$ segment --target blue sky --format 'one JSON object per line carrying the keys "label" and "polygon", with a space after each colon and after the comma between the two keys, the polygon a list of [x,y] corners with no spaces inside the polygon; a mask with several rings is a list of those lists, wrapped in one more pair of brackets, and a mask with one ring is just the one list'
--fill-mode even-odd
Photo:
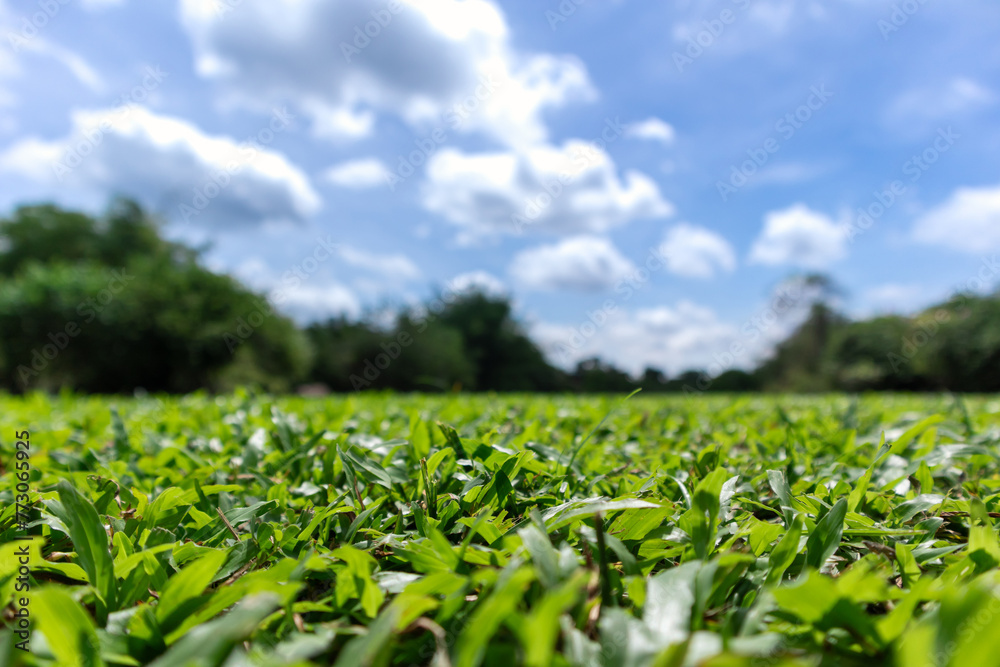
{"label": "blue sky", "polygon": [[211,245],[206,261],[273,295],[299,321],[418,301],[475,285],[512,294],[518,314],[558,364],[598,354],[636,372],[649,363],[674,372],[694,366],[747,366],[792,328],[802,309],[774,306],[792,276],[803,271],[826,271],[844,288],[841,307],[853,316],[914,311],[961,289],[990,289],[1000,277],[993,255],[1000,252],[1000,8],[993,2],[718,0],[709,2],[417,0],[161,0],[0,0],[0,210],[45,200],[99,212],[116,193],[136,198],[164,217],[171,237]]}

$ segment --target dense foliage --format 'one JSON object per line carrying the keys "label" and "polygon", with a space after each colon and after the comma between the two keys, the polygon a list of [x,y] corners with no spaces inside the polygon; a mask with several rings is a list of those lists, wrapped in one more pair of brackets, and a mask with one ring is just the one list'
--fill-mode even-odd
{"label": "dense foliage", "polygon": [[837,291],[827,277],[813,275],[796,278],[806,288],[797,305],[809,313],[800,327],[755,369],[726,368],[694,369],[670,378],[654,367],[637,378],[598,358],[582,360],[569,372],[553,366],[515,317],[508,297],[467,290],[447,290],[419,308],[402,310],[391,317],[376,312],[354,322],[340,317],[299,329],[261,295],[203,266],[198,251],[164,240],[155,221],[132,202],[121,201],[99,219],[51,206],[22,207],[0,225],[0,385],[10,391],[70,389],[104,393],[129,393],[135,390],[182,392],[203,388],[222,392],[247,383],[282,392],[305,383],[339,392],[388,389],[400,391],[528,391],[627,392],[639,387],[648,392],[685,392],[877,390],[993,392],[1000,388],[1000,297],[965,294],[910,318],[895,316],[852,322],[830,308]]}
{"label": "dense foliage", "polygon": [[948,301],[928,309],[912,317],[888,316],[853,322],[837,316],[824,306],[817,305],[808,319],[754,374],[761,387],[774,390],[803,391],[845,390],[854,391],[877,390],[997,392],[1000,388],[1000,295],[982,296],[960,293]]}
{"label": "dense foliage", "polygon": [[162,239],[155,223],[134,204],[120,201],[101,220],[47,206],[21,208],[0,226],[4,243],[0,253],[0,376],[9,390],[73,388],[91,392],[129,392],[140,387],[151,390],[181,392],[201,388],[223,388],[247,381],[285,390],[308,369],[309,353],[306,340],[285,317],[274,315],[262,319],[245,340],[238,333],[240,322],[262,308],[262,299],[228,276],[216,274],[199,265],[197,252]]}
{"label": "dense foliage", "polygon": [[17,569],[14,489],[15,434],[30,430],[30,573],[31,655],[12,648],[18,637],[0,630],[0,664],[63,665],[495,665],[896,665],[909,667],[995,665],[1000,635],[1000,544],[994,522],[1000,508],[1000,402],[993,398],[816,397],[600,398],[358,396],[317,401],[250,396],[108,399],[35,395],[1,400],[0,604],[10,625]]}

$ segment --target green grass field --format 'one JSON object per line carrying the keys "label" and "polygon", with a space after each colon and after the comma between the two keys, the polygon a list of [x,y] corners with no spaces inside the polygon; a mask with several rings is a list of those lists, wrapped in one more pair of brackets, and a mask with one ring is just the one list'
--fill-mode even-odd
{"label": "green grass field", "polygon": [[[0,586],[6,629],[0,633],[0,665],[455,665],[836,665],[1000,665],[1000,545],[994,523],[1000,497],[1000,399],[901,396],[600,398],[521,396],[368,396],[274,399],[242,393],[235,396],[127,399],[34,396],[1,399]],[[25,491],[31,510],[20,515],[15,495]],[[19,614],[28,614],[30,630],[18,636]],[[16,648],[27,637],[30,653]]]}

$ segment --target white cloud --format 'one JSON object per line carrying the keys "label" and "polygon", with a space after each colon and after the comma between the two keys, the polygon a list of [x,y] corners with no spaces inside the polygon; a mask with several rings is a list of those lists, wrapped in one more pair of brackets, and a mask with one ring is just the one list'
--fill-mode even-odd
{"label": "white cloud", "polygon": [[[655,366],[673,375],[692,368],[707,368],[739,338],[736,326],[722,322],[711,309],[684,300],[672,307],[664,306],[631,311],[620,308],[609,314],[603,325],[597,326],[589,319],[570,325],[543,323],[534,324],[531,331],[553,362],[567,368],[571,367],[581,360],[598,356],[637,376],[647,366]],[[749,352],[735,362],[739,366],[748,366],[755,360]]]}
{"label": "white cloud", "polygon": [[[49,41],[41,36],[37,27],[28,19],[32,12],[16,16],[4,3],[0,1],[0,33],[3,37],[4,48],[0,48],[0,79],[19,77],[23,72],[21,60],[25,57],[21,53],[51,58],[65,66],[78,81],[94,92],[102,93],[105,87],[103,80],[97,72],[82,56],[67,48]],[[26,32],[25,24],[34,31]]]}
{"label": "white cloud", "polygon": [[[236,277],[256,291],[262,293],[281,312],[290,316],[301,324],[340,315],[356,317],[362,313],[362,306],[356,294],[347,286],[319,273],[307,274],[305,279],[297,278],[289,269],[275,270],[270,264],[259,257],[250,257],[241,261],[231,272]],[[210,258],[209,265],[214,271],[226,271],[226,264],[217,258]]]}
{"label": "white cloud", "polygon": [[634,219],[663,217],[673,213],[673,207],[662,198],[658,187],[650,178],[631,170],[621,180],[610,156],[592,144],[572,139],[561,147],[539,146],[522,151],[470,154],[454,149],[443,149],[429,160],[423,199],[424,206],[462,229],[466,239],[501,234],[517,234],[527,231],[567,234],[605,231]]}
{"label": "white cloud", "polygon": [[372,253],[348,246],[340,246],[339,251],[340,258],[349,265],[399,280],[417,280],[421,275],[419,268],[405,255],[399,254],[383,255]]}
{"label": "white cloud", "polygon": [[322,173],[322,180],[341,187],[353,189],[361,189],[370,188],[385,184],[390,173],[384,164],[376,158],[363,158],[342,163],[332,166]]}
{"label": "white cloud", "polygon": [[486,294],[499,296],[508,294],[509,290],[500,279],[486,271],[478,270],[460,274],[448,281],[448,289],[455,293],[462,293],[476,290]]}
{"label": "white cloud", "polygon": [[918,242],[942,246],[972,254],[1000,251],[1000,185],[988,187],[972,188],[959,188],[944,202],[921,216],[915,224],[914,235]]}
{"label": "white cloud", "polygon": [[101,77],[93,67],[82,57],[73,51],[41,39],[37,38],[26,42],[25,48],[41,55],[47,56],[63,64],[74,76],[78,81],[93,91],[100,93],[105,89],[105,85]]}
{"label": "white cloud", "polygon": [[710,230],[686,223],[682,223],[669,230],[661,247],[662,252],[666,258],[668,270],[677,275],[698,278],[712,278],[717,271],[733,272],[737,265],[736,255],[730,244],[721,236]]}
{"label": "white cloud", "polygon": [[827,216],[811,210],[803,204],[797,204],[787,209],[769,212],[765,217],[764,228],[752,247],[749,258],[749,262],[770,265],[792,265],[807,269],[824,269],[846,256],[846,236],[840,226]]}
{"label": "white cloud", "polygon": [[673,375],[685,370],[702,369],[714,377],[729,369],[745,369],[755,366],[806,319],[820,291],[800,277],[782,283],[741,322],[722,320],[713,309],[684,299],[673,305],[631,310],[616,302],[581,313],[574,323],[534,322],[530,331],[555,364],[570,368],[580,360],[598,356],[636,375],[648,366],[658,367]]}
{"label": "white cloud", "polygon": [[894,99],[885,111],[885,122],[894,128],[902,130],[912,129],[915,122],[921,129],[927,124],[945,120],[951,120],[962,114],[985,108],[994,104],[997,99],[996,94],[976,81],[965,77],[956,77],[943,84],[926,85],[908,90]]}
{"label": "white cloud", "polygon": [[626,275],[634,271],[634,265],[619,252],[609,240],[592,236],[579,236],[563,240],[556,244],[530,248],[516,254],[508,271],[515,281],[525,288],[540,290],[566,290],[597,291],[609,288]]}
{"label": "white cloud", "polygon": [[675,132],[672,126],[658,118],[652,117],[646,120],[629,125],[624,136],[631,138],[652,141],[657,141],[667,144],[671,144],[675,138]]}
{"label": "white cloud", "polygon": [[283,299],[280,308],[300,323],[310,322],[320,320],[341,314],[356,318],[361,314],[362,308],[357,298],[351,290],[343,285],[337,284],[324,285],[309,283],[305,283],[292,288],[282,288]]}
{"label": "white cloud", "polygon": [[862,292],[859,316],[865,317],[888,314],[904,314],[916,312],[921,307],[933,302],[939,297],[938,290],[930,289],[926,286],[911,284],[888,283],[867,288]]}
{"label": "white cloud", "polygon": [[315,132],[333,137],[357,137],[372,134],[376,111],[394,112],[410,123],[444,125],[462,131],[481,131],[508,145],[545,141],[547,133],[541,118],[543,110],[595,97],[584,66],[574,57],[516,52],[511,45],[505,17],[497,5],[488,0],[400,0],[396,14],[390,10],[391,2],[374,5],[363,0],[243,0],[238,7],[220,11],[213,0],[181,0],[181,17],[193,43],[198,73],[219,82],[229,102],[251,107],[281,103],[290,98],[313,119]]}
{"label": "white cloud", "polygon": [[322,204],[305,174],[278,152],[235,142],[231,138],[206,135],[185,120],[157,115],[140,105],[107,110],[73,112],[71,133],[61,139],[49,141],[26,137],[0,154],[0,169],[60,189],[75,188],[104,195],[117,191],[160,209],[166,207],[168,216],[192,222],[208,222],[225,225],[244,225],[267,221],[304,219],[315,213]]}

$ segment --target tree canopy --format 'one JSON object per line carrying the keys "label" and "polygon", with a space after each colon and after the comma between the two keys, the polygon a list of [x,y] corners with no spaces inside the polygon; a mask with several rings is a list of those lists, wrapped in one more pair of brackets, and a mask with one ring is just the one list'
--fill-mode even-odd
{"label": "tree canopy", "polygon": [[890,390],[988,392],[1000,389],[1000,296],[963,294],[911,317],[885,316],[853,322],[831,306],[838,291],[831,279],[816,274],[800,278],[809,316],[755,368],[726,368],[715,377],[695,368],[670,378],[658,368],[647,368],[638,378],[598,358],[580,360],[572,371],[554,367],[518,321],[508,298],[472,290],[433,299],[423,306],[401,310],[387,325],[384,318],[368,317],[355,321],[340,317],[298,328],[255,291],[202,265],[200,251],[164,238],[157,221],[130,200],[114,201],[104,215],[96,217],[50,205],[24,206],[0,222],[0,384],[12,391],[69,389],[90,392],[225,390],[244,383],[285,392],[305,382],[323,385],[334,391],[383,390],[414,391],[527,391],[627,392],[639,387],[650,392]]}

